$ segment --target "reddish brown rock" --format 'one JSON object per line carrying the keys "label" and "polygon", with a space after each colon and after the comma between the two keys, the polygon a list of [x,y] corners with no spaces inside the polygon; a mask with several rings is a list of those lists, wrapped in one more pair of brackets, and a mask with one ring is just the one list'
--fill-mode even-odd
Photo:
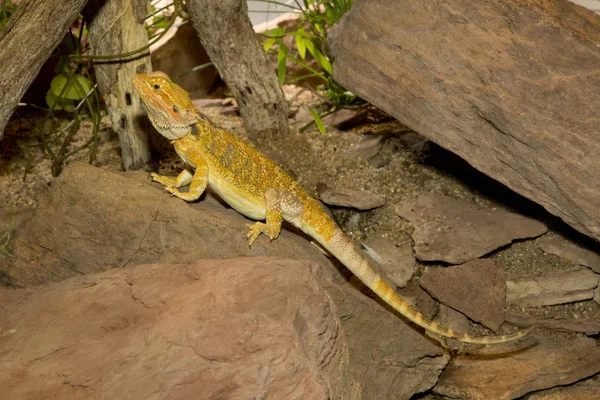
{"label": "reddish brown rock", "polygon": [[444,268],[429,268],[420,279],[420,285],[435,298],[447,305],[461,312],[475,321],[479,322],[493,330],[497,330],[504,321],[504,313],[506,293],[506,283],[503,269],[487,258],[469,262],[459,266]]}
{"label": "reddish brown rock", "polygon": [[417,258],[426,261],[444,261],[450,263],[457,264],[478,258],[514,240],[538,236],[546,232],[547,228],[543,223],[524,216],[496,209],[484,209],[468,201],[444,196],[422,195],[413,202],[402,205],[397,211],[398,215],[410,221],[415,228],[413,234],[414,248]]}
{"label": "reddish brown rock", "polygon": [[[319,250],[303,237],[284,230],[276,241],[261,236],[250,249],[244,239],[250,222],[233,210],[227,209],[211,196],[204,197],[197,203],[190,204],[168,196],[159,185],[150,183],[145,172],[132,172],[119,175],[80,163],[72,163],[65,170],[32,216],[24,215],[15,226],[9,248],[18,256],[0,264],[0,280],[13,286],[60,280],[81,275],[80,282],[88,282],[92,291],[98,284],[92,274],[114,268],[124,271],[141,264],[156,263],[191,263],[199,259],[243,256],[272,255],[315,261],[324,266],[324,277],[333,276],[336,284],[324,279],[328,292],[342,312],[345,336],[353,342],[349,365],[351,375],[358,384],[350,389],[360,391],[364,398],[385,398],[395,394],[408,399],[415,393],[425,391],[433,386],[447,361],[441,349],[406,321],[357,291]],[[135,296],[151,307],[160,306],[161,301],[154,301],[136,289]],[[120,319],[112,317],[120,306],[109,307],[99,302],[100,311],[110,309],[109,316],[118,327]],[[260,297],[252,288],[241,287],[240,292],[244,299],[251,294]],[[5,226],[13,218],[9,215],[0,215],[0,226]],[[82,333],[78,338],[83,343],[93,343]],[[0,332],[4,331],[3,315],[0,309]],[[272,283],[277,284],[276,271],[272,271]],[[197,293],[186,291],[191,302]],[[212,307],[214,300],[206,299],[206,307]],[[248,276],[245,285],[253,284],[253,277]],[[9,300],[2,298],[0,303],[4,308]],[[270,364],[270,368],[280,369],[279,363]],[[163,278],[167,283],[176,278],[168,276]],[[261,267],[256,267],[257,275],[262,276]],[[199,329],[195,325],[184,329]],[[0,334],[0,347],[4,339]],[[157,365],[159,372],[165,368]],[[159,374],[149,367],[152,374]],[[0,356],[0,368],[4,359]]]}
{"label": "reddish brown rock", "polygon": [[566,238],[554,234],[552,235],[545,235],[537,241],[538,246],[546,253],[552,254],[576,264],[585,266],[591,269],[595,272],[600,274],[600,246],[594,246],[594,250],[571,241]]}
{"label": "reddish brown rock", "polygon": [[357,388],[349,376],[347,350],[335,307],[313,275],[319,273],[319,267],[313,264],[285,259],[263,258],[241,258],[229,260],[206,260],[188,265],[142,265],[64,281],[36,290],[0,291],[3,306],[0,310],[1,352],[0,384],[4,398],[13,399],[56,398],[72,399],[111,398],[145,399],[152,398],[186,399],[237,398],[260,398],[268,393],[272,398],[300,399],[357,398]]}
{"label": "reddish brown rock", "polygon": [[582,381],[570,386],[556,388],[544,391],[537,392],[530,395],[526,400],[590,400],[600,398],[600,376],[599,376]]}
{"label": "reddish brown rock", "polygon": [[525,328],[530,327],[535,325],[539,328],[546,328],[555,331],[562,331],[575,332],[589,334],[596,334],[600,333],[600,321],[594,319],[574,318],[554,317],[556,316],[546,317],[538,317],[514,312],[510,312],[505,315],[505,320],[511,324],[516,326],[520,326]]}
{"label": "reddish brown rock", "polygon": [[350,353],[350,370],[355,380],[362,385],[362,399],[410,399],[414,394],[426,391],[435,385],[449,358],[442,348],[423,334],[421,328],[416,328],[400,318],[386,318],[389,310],[374,301],[364,301],[362,296],[355,291],[345,291],[339,286],[329,286],[325,288],[336,304],[343,326]]}
{"label": "reddish brown rock", "polygon": [[453,398],[463,398],[475,400],[486,400],[493,399],[502,400],[518,398],[528,393],[557,386],[570,384],[591,376],[600,372],[600,349],[594,339],[581,337],[542,339],[536,335],[537,344],[519,349],[516,357],[493,356],[493,349],[481,354],[466,354],[455,357],[443,373],[434,389],[436,393]]}
{"label": "reddish brown rock", "polygon": [[568,270],[558,272],[554,272],[535,277],[528,278],[517,281],[508,281],[506,285],[507,286],[506,299],[507,303],[530,307],[537,306],[561,304],[592,299],[594,296],[594,291],[598,286],[599,283],[598,276],[586,268],[578,266]]}
{"label": "reddish brown rock", "polygon": [[463,158],[474,167],[542,206],[585,234],[600,240],[600,143],[598,139],[600,88],[600,16],[565,0],[534,0],[425,2],[421,0],[357,0],[328,37],[334,60],[334,78],[346,88],[404,123],[417,132]]}
{"label": "reddish brown rock", "polygon": [[381,269],[383,274],[391,283],[391,287],[405,287],[414,274],[416,267],[416,263],[411,244],[409,240],[402,243],[397,243],[391,240],[378,235],[372,235],[362,242],[362,247]]}
{"label": "reddish brown rock", "polygon": [[368,210],[385,205],[385,198],[381,196],[368,191],[342,188],[332,188],[323,183],[319,183],[317,186],[319,197],[325,204],[343,207],[355,208],[359,210]]}
{"label": "reddish brown rock", "polygon": [[188,263],[204,258],[222,258],[240,256],[274,255],[291,258],[315,260],[335,271],[320,251],[303,238],[284,230],[276,241],[261,236],[250,249],[245,238],[250,223],[233,210],[228,210],[208,196],[198,203],[190,204],[166,194],[161,186],[149,182],[144,173],[119,175],[83,163],[75,162],[70,164],[53,184],[49,192],[41,198],[38,209],[22,228],[14,230],[8,249],[17,256],[0,263],[0,274],[5,282],[13,286],[28,286],[84,274],[100,272],[109,269],[148,263]]}

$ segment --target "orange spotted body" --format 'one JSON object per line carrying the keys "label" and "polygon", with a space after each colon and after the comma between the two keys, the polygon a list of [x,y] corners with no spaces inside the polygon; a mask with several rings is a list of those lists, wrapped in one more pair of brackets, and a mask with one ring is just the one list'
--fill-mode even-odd
{"label": "orange spotted body", "polygon": [[[251,226],[248,236],[250,246],[262,232],[272,239],[277,238],[284,220],[294,225],[313,238],[339,260],[371,290],[406,318],[433,333],[465,342],[486,344],[506,342],[517,339],[527,334],[529,330],[506,336],[475,337],[449,329],[427,319],[404,300],[387,284],[324,210],[320,203],[313,198],[291,177],[278,166],[247,143],[241,141],[227,131],[216,126],[193,107],[186,91],[172,82],[162,71],[135,77],[134,86],[145,105],[151,122],[162,135],[171,140],[177,153],[188,166],[175,178],[151,174],[153,180],[164,185],[166,191],[186,201],[193,201],[199,198],[208,185],[232,207],[247,217],[258,221]],[[189,184],[189,192],[180,192],[178,188]]]}

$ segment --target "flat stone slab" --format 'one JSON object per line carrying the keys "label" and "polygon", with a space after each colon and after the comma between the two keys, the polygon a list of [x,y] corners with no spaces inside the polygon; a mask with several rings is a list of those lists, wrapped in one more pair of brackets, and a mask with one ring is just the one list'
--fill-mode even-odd
{"label": "flat stone slab", "polygon": [[489,351],[456,356],[443,373],[434,389],[436,393],[453,398],[463,398],[473,400],[487,400],[491,399],[506,400],[518,398],[528,393],[561,385],[567,385],[597,374],[600,370],[600,349],[595,339],[582,337],[542,339],[534,335],[539,343],[512,352],[515,356],[511,357],[493,356],[494,349],[490,347]]}
{"label": "flat stone slab", "polygon": [[462,265],[444,268],[440,267],[426,269],[420,280],[420,285],[436,299],[452,308],[461,312],[473,320],[481,323],[492,330],[496,331],[504,321],[504,315],[506,292],[506,281],[503,269],[491,260],[483,259],[468,262]]}
{"label": "flat stone slab", "polygon": [[413,236],[415,254],[421,261],[442,261],[454,264],[458,264],[478,258],[500,247],[510,243],[514,240],[535,237],[541,235],[547,231],[546,225],[536,220],[518,214],[496,209],[485,209],[467,201],[446,196],[422,195],[414,201],[400,206],[397,211],[398,215],[410,221],[414,228]]}
{"label": "flat stone slab", "polygon": [[600,273],[600,245],[596,244],[597,252],[586,247],[554,234],[550,235],[548,234],[538,239],[537,244],[544,252],[555,255],[578,265],[582,265],[592,269],[595,273]]}
{"label": "flat stone slab", "polygon": [[416,263],[410,240],[403,243],[396,243],[391,240],[378,235],[372,235],[362,242],[362,246],[365,251],[381,268],[383,273],[391,282],[396,287],[405,287],[414,274],[416,267]]}
{"label": "flat stone slab", "polygon": [[506,298],[507,303],[528,307],[561,304],[592,299],[594,296],[594,290],[598,287],[599,281],[598,276],[588,269],[580,266],[568,270],[549,273],[541,276],[528,278],[517,281],[508,281],[506,284],[507,287]]}
{"label": "flat stone slab", "polygon": [[380,207],[385,205],[385,199],[383,196],[375,194],[369,191],[349,189],[345,188],[332,188],[323,183],[319,183],[317,186],[319,197],[325,204],[336,206],[354,208],[360,210],[368,210]]}

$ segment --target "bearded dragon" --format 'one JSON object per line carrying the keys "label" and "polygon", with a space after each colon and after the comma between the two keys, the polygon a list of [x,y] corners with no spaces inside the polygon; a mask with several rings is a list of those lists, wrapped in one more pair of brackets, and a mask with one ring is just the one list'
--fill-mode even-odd
{"label": "bearded dragon", "polygon": [[[217,126],[194,107],[187,92],[172,81],[165,73],[157,71],[149,74],[138,74],[134,79],[134,86],[147,110],[148,117],[158,132],[171,141],[177,153],[186,164],[186,168],[175,178],[151,173],[152,180],[164,185],[166,191],[179,198],[189,202],[199,198],[208,186],[233,208],[247,217],[257,221],[250,227],[247,237],[250,247],[263,232],[272,240],[278,237],[283,221],[287,221],[311,237],[341,262],[380,298],[409,320],[435,334],[468,343],[488,344],[508,342],[525,336],[532,328],[511,335],[478,337],[455,331],[428,319],[399,296],[382,278],[325,211],[320,203],[277,165],[250,145],[238,139],[228,131]],[[189,192],[182,192],[177,189],[189,184]]]}

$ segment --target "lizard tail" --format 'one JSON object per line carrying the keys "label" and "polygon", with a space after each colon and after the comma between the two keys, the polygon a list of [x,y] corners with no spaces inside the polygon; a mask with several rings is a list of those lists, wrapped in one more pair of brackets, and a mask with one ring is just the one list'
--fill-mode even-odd
{"label": "lizard tail", "polygon": [[403,299],[388,285],[383,281],[378,273],[355,247],[352,241],[337,228],[330,240],[321,244],[350,270],[356,276],[379,297],[406,318],[423,328],[438,335],[467,343],[484,344],[494,344],[507,342],[519,339],[533,330],[535,326],[511,335],[503,335],[476,337],[450,329],[428,319]]}

